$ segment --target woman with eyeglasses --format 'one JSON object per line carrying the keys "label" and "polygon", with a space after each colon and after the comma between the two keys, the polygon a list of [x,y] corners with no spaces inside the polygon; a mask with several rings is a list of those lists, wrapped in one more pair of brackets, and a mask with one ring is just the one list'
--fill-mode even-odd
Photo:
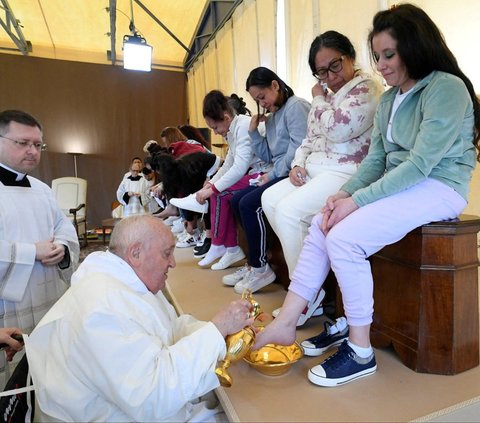
{"label": "woman with eyeglasses", "polygon": [[[288,178],[267,189],[262,195],[262,206],[271,225],[281,242],[284,255],[291,277],[295,268],[312,217],[320,211],[328,196],[336,192],[355,172],[368,151],[373,122],[374,113],[383,90],[379,82],[360,70],[355,63],[356,52],[351,42],[346,36],[335,31],[327,31],[314,39],[311,45],[309,55],[309,65],[314,76],[318,81],[312,88],[312,105],[308,118],[307,136],[296,151]],[[312,300],[299,319],[298,326],[303,325],[310,316],[323,314],[321,304],[325,292],[321,290]],[[273,312],[274,316],[278,315],[278,309]]]}
{"label": "woman with eyeglasses", "polygon": [[[334,271],[342,293],[343,305],[349,327],[348,339],[344,339],[336,353],[309,370],[308,377],[312,383],[322,386],[337,386],[374,373],[377,368],[374,352],[370,343],[370,329],[373,313],[373,278],[368,257],[385,247],[398,241],[415,228],[431,222],[457,218],[467,205],[470,181],[476,162],[480,157],[480,106],[471,82],[461,70],[437,26],[423,10],[410,4],[402,4],[376,14],[369,37],[369,46],[378,70],[391,88],[383,94],[376,112],[370,149],[355,175],[335,194],[329,197],[321,211],[313,220],[290,285],[286,300],[278,317],[258,336],[255,348],[270,342],[289,344],[295,339],[295,322],[308,301],[321,287],[330,268]],[[326,347],[339,341],[336,333],[326,330],[318,343]]]}

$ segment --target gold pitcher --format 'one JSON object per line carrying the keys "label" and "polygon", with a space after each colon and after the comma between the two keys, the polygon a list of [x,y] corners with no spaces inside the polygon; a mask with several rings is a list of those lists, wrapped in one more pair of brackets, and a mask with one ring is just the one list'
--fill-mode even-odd
{"label": "gold pitcher", "polygon": [[[228,368],[232,362],[235,362],[243,358],[250,349],[254,343],[256,335],[255,330],[251,327],[248,326],[238,332],[226,337],[226,342],[227,352],[225,358],[219,364],[215,371],[219,380],[221,385],[225,387],[231,387],[232,383],[232,379],[228,372]],[[246,299],[251,303],[252,307],[249,315],[255,319],[262,313],[259,304],[254,300],[250,290],[245,290],[242,295],[242,299]]]}

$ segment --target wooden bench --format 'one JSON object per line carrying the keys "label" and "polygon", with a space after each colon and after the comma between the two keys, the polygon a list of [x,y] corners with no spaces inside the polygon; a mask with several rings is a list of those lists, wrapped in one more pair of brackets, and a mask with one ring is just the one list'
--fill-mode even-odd
{"label": "wooden bench", "polygon": [[479,363],[478,248],[477,234],[480,229],[480,218],[463,214],[458,220],[432,223],[417,228],[395,244],[386,247],[370,258],[374,282],[374,314],[371,335],[372,346],[379,348],[392,344],[404,365],[418,372],[451,375],[476,367]]}
{"label": "wooden bench", "polygon": [[[375,308],[371,333],[372,345],[378,349],[392,345],[403,363],[408,367],[418,372],[451,375],[476,367],[479,363],[478,249],[477,234],[480,229],[480,217],[463,214],[458,220],[432,223],[419,227],[394,244],[386,247],[370,258],[374,280],[374,292]],[[290,282],[280,243],[273,231],[269,228],[268,241],[268,255],[270,263],[277,276],[277,282],[287,289]],[[325,299],[326,313],[331,317],[343,315],[342,299],[334,276],[331,271],[324,285],[327,294]]]}

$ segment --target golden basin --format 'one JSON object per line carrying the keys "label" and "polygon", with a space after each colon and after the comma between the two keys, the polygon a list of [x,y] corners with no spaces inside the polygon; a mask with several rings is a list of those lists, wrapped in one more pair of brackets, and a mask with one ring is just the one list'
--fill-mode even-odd
{"label": "golden basin", "polygon": [[276,376],[281,375],[287,372],[293,364],[303,357],[304,353],[303,348],[296,342],[289,346],[285,346],[274,344],[268,344],[259,349],[254,351],[250,350],[243,359],[252,367],[261,373],[270,376]]}

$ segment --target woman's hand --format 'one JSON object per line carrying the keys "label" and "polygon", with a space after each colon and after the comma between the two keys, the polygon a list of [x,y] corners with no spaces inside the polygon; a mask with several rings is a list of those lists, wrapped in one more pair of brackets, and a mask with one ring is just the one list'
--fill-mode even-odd
{"label": "woman's hand", "polygon": [[349,194],[343,191],[339,191],[338,193],[327,198],[326,205],[321,210],[323,217],[321,229],[325,236],[332,227],[358,208],[357,204],[353,200]]}
{"label": "woman's hand", "polygon": [[258,182],[257,186],[260,186],[265,184],[269,182],[270,180],[268,174],[262,174],[258,179],[259,182]]}
{"label": "woman's hand", "polygon": [[289,178],[291,182],[294,186],[301,186],[305,184],[306,182],[306,175],[307,177],[306,170],[302,167],[298,166],[294,166],[291,170],[289,174]]}
{"label": "woman's hand", "polygon": [[258,127],[260,122],[262,122],[266,121],[266,117],[264,114],[260,115],[258,115],[258,114],[251,117],[249,128],[249,132],[254,132]]}
{"label": "woman's hand", "polygon": [[326,89],[323,87],[321,82],[319,80],[312,88],[312,96],[313,98],[319,96],[325,97],[327,94],[328,93]]}
{"label": "woman's hand", "polygon": [[202,189],[196,193],[196,199],[200,204],[204,204],[207,199],[214,193],[212,188],[211,185],[207,187]]}

